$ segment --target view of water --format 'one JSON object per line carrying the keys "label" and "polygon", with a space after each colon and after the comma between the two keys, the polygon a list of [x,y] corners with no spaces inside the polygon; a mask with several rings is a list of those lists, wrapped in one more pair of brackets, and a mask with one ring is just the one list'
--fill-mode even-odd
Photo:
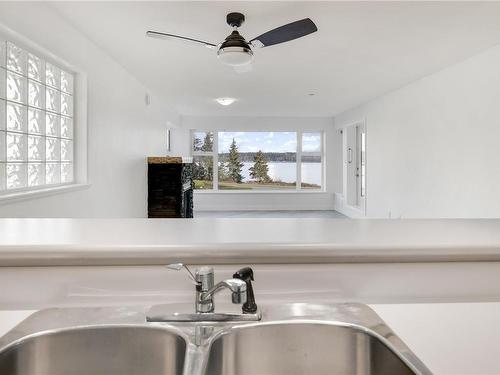
{"label": "view of water", "polygon": [[[271,179],[290,183],[296,181],[296,163],[280,162],[268,162],[269,172]],[[321,168],[322,163],[306,163],[302,162],[302,182],[307,183],[321,185],[321,177],[322,173]],[[243,162],[242,172],[243,182],[247,182],[251,180],[249,168],[253,166],[254,163],[250,162]]]}

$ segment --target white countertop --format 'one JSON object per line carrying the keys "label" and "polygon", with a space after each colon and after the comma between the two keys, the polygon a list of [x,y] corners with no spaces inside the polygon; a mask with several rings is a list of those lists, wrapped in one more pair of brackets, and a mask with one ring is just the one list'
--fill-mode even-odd
{"label": "white countertop", "polygon": [[[498,300],[498,267],[500,260],[500,220],[355,220],[333,219],[9,219],[0,219],[0,267],[0,278],[15,287],[6,290],[0,302],[19,311],[0,311],[0,336],[34,311],[30,306],[87,301],[94,295],[106,301],[120,301],[134,295],[156,299],[166,298],[171,289],[180,293],[189,292],[191,286],[183,281],[185,275],[169,274],[159,265],[181,260],[187,263],[216,265],[218,277],[229,277],[236,264],[255,264],[259,279],[260,296],[275,299],[274,293],[300,292],[313,295],[309,289],[318,291],[318,283],[324,287],[319,291],[323,298],[365,301],[372,307],[436,375],[481,375],[500,374],[500,364],[497,360],[500,343],[500,302],[484,303],[417,303],[413,302]],[[266,263],[296,263],[281,271],[281,276],[292,272],[299,277],[301,285],[282,284],[278,272],[281,266]],[[33,265],[92,265],[107,266],[149,265],[145,267],[8,267]],[[375,302],[382,300],[407,300],[412,302],[391,304]],[[365,264],[365,263],[409,262],[407,264]],[[425,288],[439,291],[437,295],[426,292]],[[425,262],[476,262],[439,264]],[[42,277],[49,271],[52,278]],[[128,279],[134,286],[121,282]],[[464,276],[469,282],[460,284]],[[331,263],[312,265],[303,263]]]}
{"label": "white countertop", "polygon": [[473,220],[465,219],[373,220],[315,219],[218,219],[0,219],[0,266],[63,265],[143,265],[163,264],[180,259],[187,263],[197,264],[204,263],[217,264],[240,263],[332,263],[470,261],[500,261],[500,220],[493,219]]}

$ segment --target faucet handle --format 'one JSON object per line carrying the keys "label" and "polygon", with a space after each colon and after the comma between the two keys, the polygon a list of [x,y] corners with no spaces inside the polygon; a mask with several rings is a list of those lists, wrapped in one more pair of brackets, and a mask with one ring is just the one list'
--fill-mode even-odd
{"label": "faucet handle", "polygon": [[188,273],[188,275],[190,279],[195,286],[199,286],[201,283],[198,281],[197,281],[195,277],[188,267],[183,263],[174,263],[166,265],[169,270],[170,269],[178,271],[184,268]]}
{"label": "faucet handle", "polygon": [[206,291],[213,287],[214,285],[214,270],[212,267],[208,266],[200,266],[195,272],[195,281],[197,281],[201,291]]}

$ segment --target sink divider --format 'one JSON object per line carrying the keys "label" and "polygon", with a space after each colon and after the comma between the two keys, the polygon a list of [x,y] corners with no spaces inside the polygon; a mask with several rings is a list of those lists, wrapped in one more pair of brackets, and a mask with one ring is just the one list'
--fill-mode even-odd
{"label": "sink divider", "polygon": [[205,345],[198,346],[192,343],[188,342],[186,349],[184,365],[183,372],[184,375],[204,375],[207,366],[209,353],[209,346]]}

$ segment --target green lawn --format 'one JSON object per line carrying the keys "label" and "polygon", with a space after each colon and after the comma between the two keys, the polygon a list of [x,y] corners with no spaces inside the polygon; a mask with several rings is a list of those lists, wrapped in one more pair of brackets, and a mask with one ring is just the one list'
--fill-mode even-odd
{"label": "green lawn", "polygon": [[[296,184],[294,183],[277,182],[263,183],[250,182],[248,183],[238,183],[227,181],[219,181],[219,190],[269,190],[288,189],[292,190],[296,188]],[[206,190],[213,189],[213,185],[212,181],[194,180],[195,185],[195,189]],[[311,184],[302,183],[302,189],[306,189],[310,190],[315,189],[320,189],[320,186]]]}
{"label": "green lawn", "polygon": [[213,185],[212,181],[198,180],[194,180],[194,188],[197,189],[202,190],[206,190],[213,189]]}
{"label": "green lawn", "polygon": [[295,183],[284,183],[280,182],[260,183],[253,182],[245,183],[238,183],[226,181],[220,181],[219,184],[219,189],[222,190],[265,190],[288,189],[295,189]]}

